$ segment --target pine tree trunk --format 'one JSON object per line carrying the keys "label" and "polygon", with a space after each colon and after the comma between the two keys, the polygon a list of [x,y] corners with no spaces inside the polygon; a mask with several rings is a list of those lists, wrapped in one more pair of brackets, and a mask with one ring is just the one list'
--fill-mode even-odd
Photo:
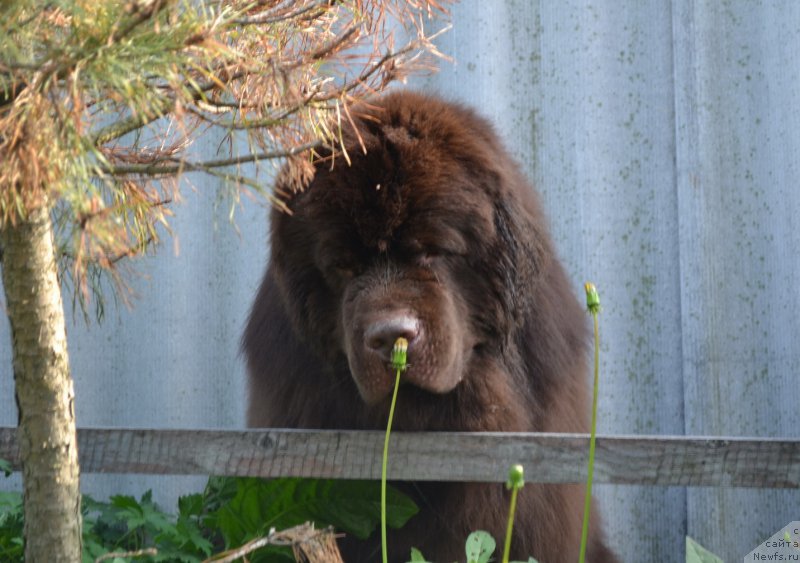
{"label": "pine tree trunk", "polygon": [[27,218],[12,226],[7,224],[0,234],[2,241],[2,269],[7,308],[12,330],[15,386],[19,415],[18,437],[23,468],[25,561],[29,563],[62,562],[77,563],[81,561],[79,474],[74,408],[74,390],[69,368],[64,314],[55,261],[52,226],[48,210],[45,206],[30,212]]}

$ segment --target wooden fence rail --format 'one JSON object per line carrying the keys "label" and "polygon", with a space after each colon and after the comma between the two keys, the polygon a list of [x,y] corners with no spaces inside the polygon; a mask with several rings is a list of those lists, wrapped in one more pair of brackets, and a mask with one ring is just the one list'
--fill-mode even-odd
{"label": "wooden fence rail", "polygon": [[[273,477],[292,476],[361,479],[380,479],[383,431],[252,430],[244,431],[123,429],[119,428],[79,428],[78,437],[81,470],[85,473],[134,473],[160,475],[193,474]],[[598,436],[594,482],[601,483],[674,486],[710,486],[768,488],[800,488],[800,439],[752,439],[725,437]],[[504,433],[397,433],[392,435],[388,476],[396,480],[420,480],[504,482],[511,463],[524,464],[527,482],[584,482],[588,453],[588,436],[583,434]],[[0,427],[0,459],[9,460],[16,471],[20,469],[16,428]]]}

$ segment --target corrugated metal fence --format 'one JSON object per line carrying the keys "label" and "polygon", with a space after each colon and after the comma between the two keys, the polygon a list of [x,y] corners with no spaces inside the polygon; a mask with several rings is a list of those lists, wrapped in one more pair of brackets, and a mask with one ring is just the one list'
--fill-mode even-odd
{"label": "corrugated metal fence", "polygon": [[[600,432],[614,434],[727,435],[769,437],[800,436],[800,263],[794,250],[800,247],[800,2],[734,0],[590,1],[466,0],[453,8],[453,28],[439,44],[457,63],[413,84],[474,105],[492,120],[543,195],[560,252],[578,292],[586,278],[598,284],[604,302]],[[140,264],[141,279],[133,280],[140,297],[133,310],[112,307],[104,324],[87,328],[78,314],[69,331],[79,425],[191,428],[243,427],[243,370],[237,340],[266,258],[264,209],[249,204],[237,215],[238,234],[213,209],[217,185],[197,177],[174,223],[181,250],[177,256],[168,248]],[[758,543],[800,515],[799,492],[606,486],[599,489],[611,542],[626,561],[681,561],[687,533],[730,561],[739,560]],[[96,494],[154,488],[165,502],[201,486],[202,479],[85,476],[85,489]],[[15,424],[7,323],[0,328],[0,425]]]}

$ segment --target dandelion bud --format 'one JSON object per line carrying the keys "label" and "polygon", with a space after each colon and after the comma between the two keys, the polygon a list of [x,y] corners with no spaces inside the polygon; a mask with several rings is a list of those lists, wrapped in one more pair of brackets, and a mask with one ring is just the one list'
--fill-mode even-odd
{"label": "dandelion bud", "polygon": [[524,473],[523,466],[519,464],[516,464],[511,466],[509,473],[509,478],[505,485],[509,489],[521,489],[524,485]]}
{"label": "dandelion bud", "polygon": [[391,355],[391,364],[394,370],[404,371],[407,366],[407,355],[408,343],[406,339],[402,337],[399,337],[394,344]]}
{"label": "dandelion bud", "polygon": [[587,303],[587,307],[590,313],[595,313],[599,312],[600,306],[600,302],[598,293],[596,288],[594,284],[587,282],[585,284],[585,288]]}

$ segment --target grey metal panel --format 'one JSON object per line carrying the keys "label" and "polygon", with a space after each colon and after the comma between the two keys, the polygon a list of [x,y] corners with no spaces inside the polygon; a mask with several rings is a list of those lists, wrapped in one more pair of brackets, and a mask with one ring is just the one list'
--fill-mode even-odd
{"label": "grey metal panel", "polygon": [[[600,431],[613,433],[726,434],[748,436],[797,436],[800,431],[800,345],[800,293],[797,289],[800,215],[798,97],[800,90],[800,4],[792,1],[584,1],[466,0],[453,7],[454,29],[440,40],[441,49],[457,60],[435,76],[410,82],[475,106],[491,119],[542,194],[557,245],[579,296],[586,278],[598,284],[604,304]],[[182,252],[176,259],[168,248],[139,266],[150,278],[134,280],[141,297],[132,311],[111,312],[102,327],[69,326],[70,347],[77,387],[79,423],[167,427],[242,427],[243,368],[237,354],[238,336],[265,260],[265,212],[249,204],[239,219],[240,239],[229,229],[222,214],[214,231],[210,181],[197,179],[198,193],[188,193],[175,222]],[[731,562],[739,559],[761,540],[800,515],[798,492],[602,487],[599,494],[611,542],[626,561],[683,561],[683,536],[688,533]],[[196,483],[179,480],[92,476],[86,488],[98,494],[154,487],[165,502]],[[0,379],[0,424],[15,423],[10,369],[4,367]],[[11,366],[6,325],[0,326],[0,365]]]}
{"label": "grey metal panel", "polygon": [[[675,1],[676,116],[683,349],[687,433],[769,436],[797,435],[800,429],[799,331],[800,292],[796,290],[798,232],[800,139],[798,135],[797,96],[800,86],[797,58],[800,47],[800,5],[794,2],[701,2]],[[766,491],[689,490],[687,497],[688,532],[731,560],[740,558],[800,513],[800,494]]]}

